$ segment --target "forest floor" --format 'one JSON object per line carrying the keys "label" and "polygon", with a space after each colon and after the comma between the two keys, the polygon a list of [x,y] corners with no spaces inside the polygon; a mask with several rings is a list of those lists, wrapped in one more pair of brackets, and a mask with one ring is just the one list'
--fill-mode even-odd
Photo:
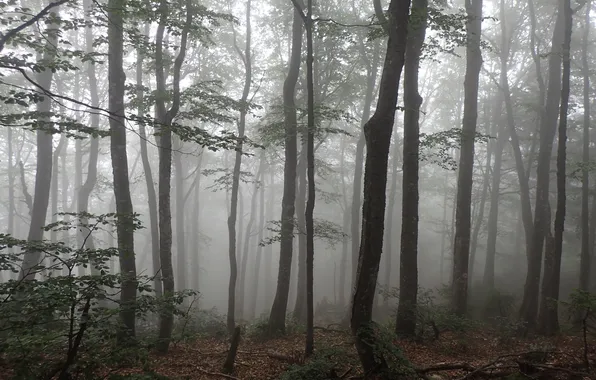
{"label": "forest floor", "polygon": [[[478,378],[497,377],[497,373],[517,372],[523,358],[534,352],[549,352],[547,359],[537,364],[541,377],[526,376],[521,378],[555,379],[559,378],[596,379],[594,375],[587,375],[581,367],[585,360],[583,339],[579,336],[562,335],[552,338],[503,338],[494,333],[480,330],[472,333],[445,333],[433,342],[418,343],[405,340],[396,340],[404,355],[415,367],[421,378],[444,379],[463,379],[472,378],[474,373]],[[264,342],[247,339],[242,340],[237,354],[234,373],[227,375],[222,373],[222,366],[230,344],[226,340],[205,339],[175,344],[166,356],[151,356],[148,368],[156,373],[176,379],[253,379],[257,380],[278,379],[292,364],[303,363],[304,334],[298,334]],[[315,346],[341,353],[333,358],[337,366],[337,379],[355,378],[360,372],[357,355],[349,332],[318,328],[315,335]],[[592,369],[596,363],[596,340],[588,341],[587,352]],[[138,373],[142,370],[128,369],[125,373]],[[444,370],[449,367],[464,368],[452,370]]]}

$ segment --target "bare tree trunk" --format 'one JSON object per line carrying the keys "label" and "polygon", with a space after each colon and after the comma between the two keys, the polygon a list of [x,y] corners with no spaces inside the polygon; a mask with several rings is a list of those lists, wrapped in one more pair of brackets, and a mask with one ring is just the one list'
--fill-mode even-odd
{"label": "bare tree trunk", "polygon": [[177,280],[178,291],[182,291],[188,288],[187,273],[188,264],[187,259],[185,241],[185,201],[184,178],[186,174],[184,168],[182,160],[182,154],[181,150],[183,145],[180,139],[175,136],[176,148],[173,157],[175,172],[175,197],[176,219],[176,234]]}
{"label": "bare tree trunk", "polygon": [[470,210],[473,180],[474,146],[477,124],[479,75],[482,64],[482,57],[480,47],[482,12],[482,0],[466,0],[466,11],[468,15],[468,20],[466,26],[466,71],[464,87],[465,94],[463,123],[461,141],[461,151],[459,164],[455,231],[453,263],[452,294],[452,309],[459,315],[465,315],[467,310],[468,286],[468,267],[470,246],[471,214]]}
{"label": "bare tree trunk", "polygon": [[355,343],[364,371],[368,374],[383,372],[388,364],[382,359],[380,364],[375,354],[375,330],[372,324],[372,311],[383,242],[388,160],[391,137],[393,131],[399,84],[404,63],[408,26],[410,0],[392,0],[389,6],[387,29],[389,34],[376,111],[364,127],[367,149],[364,182],[364,200],[362,218],[363,222],[355,291],[352,304],[351,329],[355,339]]}
{"label": "bare tree trunk", "polygon": [[[57,146],[53,153],[52,164],[53,171],[52,174],[50,194],[50,217],[51,223],[56,223],[58,220],[58,197],[60,165],[60,159],[68,144],[68,139],[65,135],[61,135]],[[52,229],[50,232],[50,242],[58,242],[58,233],[57,229]],[[64,166],[61,170],[67,170]]]}
{"label": "bare tree trunk", "polygon": [[[392,263],[393,249],[392,244],[394,236],[394,229],[393,225],[394,217],[395,199],[397,196],[397,187],[398,167],[400,151],[399,148],[399,139],[396,131],[393,135],[392,169],[391,167],[392,178],[389,193],[389,199],[386,212],[387,233],[384,236],[384,254],[385,258],[384,267],[385,265],[383,287],[384,285],[388,291],[391,287],[391,281]],[[383,297],[383,305],[388,307],[389,301],[389,297]]]}
{"label": "bare tree trunk", "polygon": [[[166,94],[166,78],[164,72],[163,38],[169,12],[168,3],[164,0],[160,4],[158,9],[160,20],[156,35],[156,51],[155,55],[156,71],[156,86],[157,92],[160,96],[156,96],[156,120],[162,126],[159,141],[159,179],[158,184],[160,255],[161,270],[163,282],[163,293],[166,301],[170,302],[175,290],[174,275],[172,260],[171,182],[172,160],[172,123],[180,108],[180,76],[181,68],[185,58],[187,46],[187,39],[193,17],[192,6],[190,0],[185,1],[186,15],[181,35],[179,52],[174,61],[173,76],[173,90],[170,108],[166,110],[165,102],[163,94]],[[156,347],[158,352],[163,354],[167,353],[171,339],[174,319],[171,307],[165,305],[160,312],[158,341]]]}
{"label": "bare tree trunk", "polygon": [[559,10],[564,16],[564,36],[562,49],[563,66],[561,90],[557,155],[557,206],[554,224],[553,256],[551,268],[545,267],[542,285],[542,293],[539,322],[539,331],[546,335],[554,335],[559,331],[558,310],[561,265],[566,207],[566,168],[567,116],[569,108],[570,86],[570,68],[571,64],[570,51],[573,18],[570,0],[564,0],[560,6]]}
{"label": "bare tree trunk", "polygon": [[135,320],[137,284],[134,245],[134,228],[133,211],[130,190],[126,144],[125,109],[124,99],[125,85],[125,76],[123,68],[123,58],[124,22],[123,17],[125,4],[123,0],[108,0],[108,17],[111,21],[108,30],[108,45],[109,69],[108,73],[109,87],[109,109],[112,116],[109,118],[111,137],[111,155],[116,211],[118,215],[117,230],[121,277],[122,275],[121,306],[120,316],[123,324],[122,339],[135,337]]}
{"label": "bare tree trunk", "polygon": [[[87,174],[85,181],[79,189],[78,187],[77,204],[78,213],[83,213],[88,212],[89,206],[89,198],[97,182],[97,167],[99,152],[99,138],[91,136]],[[89,90],[92,107],[99,108],[100,104],[96,74],[95,64],[92,60],[88,62],[87,70],[87,74],[89,81]],[[90,249],[95,249],[95,242],[93,234],[86,229],[79,229],[82,240],[86,243],[86,247]],[[88,53],[93,53],[93,36],[91,27],[86,27],[85,31],[86,49]],[[90,127],[99,131],[99,113],[92,113],[90,116]],[[84,7],[86,8],[85,17],[89,18],[92,6],[91,0],[85,0]],[[91,262],[91,274],[98,274],[95,264]],[[81,217],[80,220],[83,225],[89,224],[86,217]]]}
{"label": "bare tree trunk", "polygon": [[[351,234],[352,271],[351,288],[353,293],[356,282],[356,277],[360,244],[360,219],[362,203],[362,180],[364,156],[364,149],[366,144],[364,130],[362,130],[358,139],[356,148],[355,165],[355,169],[353,183],[351,214]],[[361,50],[362,59],[367,63],[367,82],[361,122],[362,127],[369,120],[376,82],[380,58],[380,44],[375,43],[372,61],[368,61],[363,47]]]}
{"label": "bare tree trunk", "polygon": [[[158,212],[157,207],[157,198],[151,165],[150,162],[148,152],[146,127],[144,122],[139,122],[140,151],[144,173],[145,182],[147,191],[151,240],[152,268],[153,284],[155,294],[158,298],[163,296],[161,277],[161,271],[159,241]],[[143,80],[143,62],[145,58],[143,50],[138,48],[137,53],[136,71],[137,97],[138,102],[137,109],[137,116],[142,118],[145,114]],[[148,37],[149,31],[149,25],[147,22],[144,27],[143,35]]]}
{"label": "bare tree trunk", "polygon": [[298,236],[298,262],[297,293],[294,311],[294,318],[301,323],[306,323],[306,249],[307,251],[306,242],[307,238],[306,233],[306,213],[307,180],[306,176],[307,166],[307,138],[303,135],[297,170],[298,170],[298,187],[296,201],[296,217]]}
{"label": "bare tree trunk", "polygon": [[291,275],[293,243],[296,188],[297,144],[297,122],[295,100],[295,91],[299,73],[302,41],[302,23],[299,12],[295,8],[293,17],[291,57],[289,62],[288,73],[284,83],[283,94],[284,109],[285,149],[284,177],[281,219],[281,230],[280,253],[276,295],[271,310],[269,321],[269,333],[274,334],[280,332],[285,333],[285,322]]}
{"label": "bare tree trunk", "polygon": [[230,212],[228,220],[229,244],[230,276],[228,295],[228,303],[227,326],[230,335],[234,332],[235,324],[236,292],[237,271],[236,248],[236,227],[239,185],[242,155],[243,140],[245,132],[246,118],[248,110],[248,106],[247,102],[250,89],[252,72],[251,55],[251,29],[250,24],[251,0],[247,0],[246,19],[247,24],[245,52],[243,54],[238,47],[236,47],[238,54],[242,58],[245,69],[245,79],[243,91],[240,101],[242,108],[240,114],[240,119],[238,125],[238,140],[236,150],[231,193],[231,203]]}
{"label": "bare tree trunk", "polygon": [[423,100],[419,93],[419,76],[420,58],[426,33],[428,12],[428,0],[413,0],[411,13],[414,17],[411,25],[406,50],[404,69],[404,108],[403,174],[402,193],[402,222],[400,252],[400,291],[396,322],[396,334],[404,336],[414,336],[416,325],[416,310],[418,283],[418,247],[419,199],[419,142],[420,127],[419,122],[421,105]]}
{"label": "bare tree trunk", "polygon": [[[262,259],[263,248],[260,243],[263,240],[265,224],[265,181],[266,163],[265,150],[262,150],[260,157],[260,166],[262,166],[261,179],[261,183],[257,190],[259,194],[259,217],[257,231],[258,231],[257,238],[257,247],[254,271],[254,278],[252,283],[251,300],[248,317],[253,320],[256,315],[258,294],[259,286],[259,282]],[[262,281],[266,284],[266,281]]]}
{"label": "bare tree trunk", "polygon": [[536,197],[534,213],[534,226],[531,244],[531,251],[528,258],[528,268],[523,299],[520,311],[521,319],[531,328],[535,326],[538,306],[542,254],[547,231],[551,230],[546,221],[550,219],[549,210],[550,164],[552,153],[553,141],[557,124],[557,113],[559,108],[561,93],[561,50],[564,38],[564,26],[565,22],[562,2],[558,11],[553,34],[549,64],[548,90],[546,96],[544,116],[541,121],[539,154],[537,168],[536,191]]}
{"label": "bare tree trunk", "polygon": [[[50,118],[46,116],[41,116],[38,121],[46,128],[37,131],[37,156],[34,195],[31,213],[31,220],[27,241],[42,241],[43,233],[49,201],[52,172],[52,134],[43,130],[51,126]],[[20,275],[20,279],[29,280],[34,280],[41,257],[41,251],[29,249],[24,254]],[[43,62],[49,62],[53,61],[57,53],[55,46],[58,40],[58,25],[50,23],[44,34],[46,41],[46,48],[42,58]],[[36,81],[42,89],[52,90],[53,70],[45,69],[37,75]],[[49,97],[45,96],[42,101],[37,103],[37,112],[43,115],[51,112],[51,101]],[[56,15],[60,14],[57,6],[54,10]]]}
{"label": "bare tree trunk", "polygon": [[590,109],[590,66],[588,60],[588,43],[590,35],[590,21],[591,0],[588,0],[586,6],[586,13],[582,41],[582,63],[583,85],[583,95],[584,99],[583,106],[584,110],[583,131],[583,149],[582,160],[584,166],[582,172],[582,201],[581,224],[581,251],[580,274],[579,288],[585,291],[589,291],[590,287],[590,269],[591,265],[590,242],[590,233],[589,222],[590,218],[589,197],[589,167],[590,157],[589,153],[590,147],[590,126],[591,120]]}

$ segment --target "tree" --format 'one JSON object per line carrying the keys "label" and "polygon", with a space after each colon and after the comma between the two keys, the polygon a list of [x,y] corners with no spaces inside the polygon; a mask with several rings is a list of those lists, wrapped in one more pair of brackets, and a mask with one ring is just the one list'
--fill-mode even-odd
{"label": "tree", "polygon": [[351,327],[359,357],[366,373],[384,371],[383,365],[379,366],[374,353],[375,332],[372,323],[372,310],[382,250],[385,212],[388,158],[397,102],[397,95],[405,56],[408,27],[409,0],[392,0],[389,6],[388,18],[386,26],[389,36],[379,91],[377,107],[371,119],[365,124],[364,129],[367,148],[364,181],[364,201],[362,211],[363,222],[355,290],[352,304]]}
{"label": "tree", "polygon": [[[52,133],[47,129],[51,124],[49,116],[51,109],[51,98],[46,95],[37,105],[37,111],[40,115],[39,122],[42,127],[36,132],[37,144],[37,157],[34,196],[30,212],[31,220],[28,237],[28,241],[42,241],[43,233],[49,201],[52,172]],[[60,33],[59,24],[54,21],[50,23],[45,31],[47,36],[43,54],[37,54],[42,61],[38,63],[43,70],[37,75],[36,81],[41,88],[50,91],[54,74],[52,69],[43,67],[51,64],[57,54],[57,45]],[[41,252],[33,249],[26,252],[24,256],[20,274],[21,279],[31,280],[35,278],[36,268],[41,259]],[[4,46],[4,42],[0,40],[0,51]],[[58,8],[55,8],[55,16],[58,12]]]}
{"label": "tree", "polygon": [[415,335],[416,319],[416,305],[418,285],[418,254],[419,192],[420,128],[419,124],[421,104],[423,100],[419,93],[419,77],[420,59],[426,32],[428,13],[428,0],[413,0],[412,5],[410,27],[407,43],[404,68],[404,137],[403,160],[402,222],[400,253],[400,292],[396,323],[396,333],[400,335],[411,336]]}
{"label": "tree", "polygon": [[291,55],[287,74],[283,87],[284,129],[284,148],[285,154],[281,220],[280,255],[276,293],[271,310],[268,327],[270,334],[285,332],[285,322],[291,275],[294,228],[294,223],[296,188],[297,144],[297,121],[295,101],[296,84],[299,76],[303,28],[299,11],[295,8],[292,24],[292,32]]}
{"label": "tree", "polygon": [[531,243],[531,250],[528,255],[528,267],[522,304],[520,310],[520,318],[531,328],[535,326],[538,308],[539,290],[542,262],[542,254],[547,231],[550,233],[550,208],[549,199],[550,177],[550,163],[552,154],[553,142],[557,125],[557,116],[559,108],[561,95],[561,74],[562,48],[564,40],[564,30],[565,22],[563,6],[563,1],[558,7],[556,23],[554,27],[548,63],[548,85],[540,129],[540,138],[536,176],[536,194],[534,214],[534,225]]}
{"label": "tree", "polygon": [[125,107],[124,99],[125,85],[125,76],[123,68],[123,40],[125,1],[121,0],[109,0],[107,7],[107,16],[110,21],[108,28],[108,55],[109,109],[111,116],[109,120],[111,137],[110,142],[115,201],[118,218],[117,225],[117,243],[119,252],[120,272],[122,277],[121,302],[121,309],[120,314],[123,324],[122,339],[135,338],[135,330],[137,279],[134,246],[134,222],[133,207],[131,199],[126,144]]}
{"label": "tree", "polygon": [[[572,27],[573,20],[570,0],[564,0],[560,6],[559,11],[564,16],[564,36],[562,48],[563,69],[562,76],[560,109],[559,118],[557,156],[557,205],[554,223],[554,237],[552,241],[553,247],[547,247],[546,251],[544,275],[542,281],[542,292],[538,327],[540,332],[546,335],[554,335],[559,331],[558,314],[558,307],[561,264],[563,245],[563,239],[567,198],[566,197],[567,121],[569,107],[570,87],[570,73],[571,61],[570,54]],[[552,240],[547,238],[547,242]]]}
{"label": "tree", "polygon": [[473,179],[474,151],[478,106],[479,75],[482,64],[482,57],[480,46],[482,15],[482,0],[466,0],[466,10],[468,17],[466,24],[466,70],[464,86],[465,97],[463,121],[460,144],[461,148],[457,186],[457,198],[455,222],[455,231],[453,261],[452,294],[452,309],[459,315],[465,315],[467,307],[468,285],[468,269],[470,246],[471,220],[471,202]]}
{"label": "tree", "polygon": [[238,53],[243,61],[245,69],[245,79],[243,91],[240,101],[241,105],[240,118],[238,125],[238,140],[236,149],[232,180],[230,213],[228,218],[230,277],[228,295],[228,303],[227,324],[228,332],[231,336],[235,328],[236,289],[237,273],[236,250],[236,225],[240,176],[242,157],[243,140],[245,135],[246,117],[248,110],[248,105],[247,101],[250,89],[252,72],[251,67],[251,37],[250,20],[251,0],[247,0],[246,17],[247,27],[245,51],[244,54],[236,47]]}
{"label": "tree", "polygon": [[[158,10],[160,19],[156,35],[155,63],[156,67],[156,121],[160,128],[159,141],[159,181],[158,185],[160,250],[160,256],[163,284],[163,292],[166,302],[170,302],[175,290],[174,281],[174,275],[172,263],[172,247],[171,186],[172,156],[172,133],[173,121],[180,109],[180,86],[181,68],[185,58],[187,47],[187,40],[193,17],[193,8],[190,0],[185,1],[186,15],[180,38],[180,48],[174,62],[172,84],[173,88],[170,108],[166,109],[165,101],[167,97],[166,84],[166,77],[164,71],[164,59],[163,42],[164,32],[168,21],[169,7],[167,1],[162,0]],[[171,307],[165,306],[160,310],[159,333],[158,342],[156,347],[159,353],[167,353],[170,343],[174,319]]]}

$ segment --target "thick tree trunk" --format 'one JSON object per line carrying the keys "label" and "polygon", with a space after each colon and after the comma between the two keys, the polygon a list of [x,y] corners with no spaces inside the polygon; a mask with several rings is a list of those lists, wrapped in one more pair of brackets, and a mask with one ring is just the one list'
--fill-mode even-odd
{"label": "thick tree trunk", "polygon": [[134,230],[133,209],[130,190],[126,145],[125,106],[124,100],[125,84],[125,76],[123,68],[124,10],[125,5],[123,0],[108,0],[108,17],[111,21],[108,30],[108,55],[109,69],[108,73],[109,89],[109,109],[112,116],[109,120],[111,137],[111,155],[116,211],[118,215],[117,230],[117,237],[122,281],[120,315],[123,327],[121,334],[122,339],[135,337],[135,324],[137,280],[134,246]]}
{"label": "thick tree trunk", "polygon": [[[28,237],[27,241],[39,241],[43,240],[43,235],[49,201],[52,172],[52,134],[41,129],[36,132],[37,154],[36,171],[34,193]],[[20,279],[33,280],[42,257],[40,251],[30,249],[25,252],[20,273]],[[51,62],[57,54],[55,47],[58,40],[58,26],[50,23],[44,34],[47,42],[45,51],[42,58],[44,62]],[[36,80],[41,88],[51,90],[53,75],[53,70],[45,69],[38,74]],[[46,95],[42,101],[38,102],[36,111],[43,115],[51,112],[51,99]],[[42,116],[38,120],[45,128],[50,127],[50,118]],[[53,11],[58,15],[59,11],[57,6]]]}
{"label": "thick tree trunk", "polygon": [[591,120],[590,109],[590,66],[588,60],[588,43],[590,35],[590,21],[591,0],[587,0],[586,11],[582,41],[582,63],[583,85],[583,106],[584,110],[583,127],[583,150],[582,159],[584,166],[582,172],[582,198],[581,227],[581,252],[579,288],[585,291],[589,291],[590,287],[590,269],[591,265],[590,242],[590,233],[589,222],[590,218],[589,197],[589,167],[590,157],[589,153],[590,147],[590,126]]}
{"label": "thick tree trunk", "polygon": [[357,349],[364,371],[369,374],[385,371],[387,365],[383,360],[380,364],[375,354],[375,330],[371,318],[383,242],[388,158],[397,102],[398,89],[404,61],[408,28],[410,0],[392,0],[389,6],[388,19],[388,35],[387,50],[380,84],[377,108],[371,119],[365,124],[364,129],[367,147],[364,182],[364,201],[362,215],[363,222],[355,290],[352,304],[351,327]]}
{"label": "thick tree trunk", "polygon": [[546,235],[550,228],[546,221],[550,219],[549,209],[550,166],[554,137],[556,130],[561,93],[561,74],[562,48],[564,37],[564,26],[565,22],[563,6],[561,2],[555,24],[552,41],[551,52],[548,56],[549,60],[548,90],[546,96],[544,116],[541,121],[539,151],[537,168],[536,189],[536,197],[534,213],[534,225],[531,243],[531,250],[528,256],[528,268],[520,314],[521,319],[531,328],[535,325],[538,308],[539,288],[542,265],[541,261]]}
{"label": "thick tree trunk", "polygon": [[[161,297],[163,293],[161,278],[161,271],[159,241],[158,212],[157,207],[157,197],[153,178],[153,174],[148,154],[147,137],[145,123],[139,122],[140,153],[142,161],[147,194],[151,240],[152,270],[154,292],[157,297]],[[136,71],[137,97],[138,101],[137,112],[137,117],[143,117],[145,113],[144,101],[143,78],[143,62],[145,58],[142,49],[138,49],[137,54]],[[149,24],[146,23],[144,29],[144,36],[148,36],[149,32]]]}
{"label": "thick tree trunk", "polygon": [[468,271],[470,244],[471,222],[471,200],[473,181],[474,149],[478,108],[478,89],[479,75],[482,64],[482,57],[480,47],[482,12],[482,0],[466,0],[466,11],[468,15],[468,20],[466,26],[466,71],[464,87],[465,94],[463,123],[461,141],[461,151],[459,163],[454,247],[452,288],[452,310],[459,315],[465,315],[467,310],[468,286]]}
{"label": "thick tree trunk", "polygon": [[419,93],[419,73],[421,52],[426,33],[428,10],[428,0],[413,0],[411,13],[414,17],[412,22],[406,50],[404,70],[404,108],[403,174],[402,197],[402,221],[400,255],[400,291],[396,322],[396,333],[403,336],[414,336],[416,324],[416,307],[418,284],[418,264],[419,180],[419,158],[420,110],[423,100]]}
{"label": "thick tree trunk", "polygon": [[542,282],[542,289],[539,324],[539,331],[546,335],[554,335],[559,331],[558,310],[561,265],[566,207],[566,154],[567,132],[567,116],[569,108],[570,86],[570,68],[571,64],[570,51],[572,28],[572,12],[570,0],[564,0],[559,11],[563,13],[564,19],[563,66],[561,92],[557,154],[557,207],[555,216],[554,227],[553,253],[552,266],[546,267]]}
{"label": "thick tree trunk", "polygon": [[[351,211],[351,237],[352,269],[351,288],[353,292],[355,286],[359,252],[360,246],[360,219],[362,203],[362,180],[364,156],[364,150],[366,144],[364,130],[362,130],[359,136],[356,147],[355,166],[353,185]],[[372,60],[367,60],[364,48],[362,48],[362,57],[367,63],[367,82],[361,122],[362,127],[369,120],[376,82],[380,58],[379,46],[378,42],[374,47]]]}
{"label": "thick tree trunk", "polygon": [[288,74],[284,83],[283,94],[285,139],[284,143],[285,149],[284,178],[281,219],[280,256],[277,283],[277,288],[269,319],[269,332],[273,334],[285,331],[285,322],[291,277],[293,245],[296,186],[297,146],[297,121],[295,101],[295,91],[299,73],[302,41],[302,21],[298,10],[294,9],[292,33],[292,40],[291,57],[289,63]]}

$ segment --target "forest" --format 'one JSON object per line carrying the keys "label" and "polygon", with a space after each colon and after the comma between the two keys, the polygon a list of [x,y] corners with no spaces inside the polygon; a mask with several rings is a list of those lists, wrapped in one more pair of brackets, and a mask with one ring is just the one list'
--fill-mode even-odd
{"label": "forest", "polygon": [[65,0],[0,0],[0,221],[0,379],[93,380],[255,379],[308,380],[379,379],[596,379],[596,121],[596,35],[592,21],[596,6],[591,0]]}

